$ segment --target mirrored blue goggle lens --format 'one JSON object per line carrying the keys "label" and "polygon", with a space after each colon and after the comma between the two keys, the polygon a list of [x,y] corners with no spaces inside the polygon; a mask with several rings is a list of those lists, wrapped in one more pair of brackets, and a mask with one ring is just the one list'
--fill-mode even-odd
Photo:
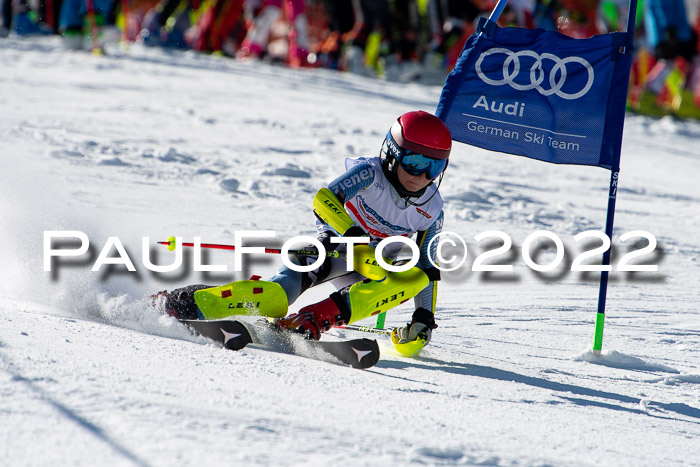
{"label": "mirrored blue goggle lens", "polygon": [[427,174],[429,179],[433,179],[439,176],[445,169],[448,161],[444,159],[433,159],[418,153],[406,152],[403,157],[400,164],[405,171],[410,174],[416,176],[416,175]]}

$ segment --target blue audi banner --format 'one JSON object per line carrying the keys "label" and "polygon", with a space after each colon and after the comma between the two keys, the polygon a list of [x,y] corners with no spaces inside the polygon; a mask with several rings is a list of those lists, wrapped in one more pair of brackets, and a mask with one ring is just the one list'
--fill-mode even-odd
{"label": "blue audi banner", "polygon": [[628,83],[632,57],[624,48],[627,33],[615,33],[595,36],[587,39],[574,39],[553,31],[539,29],[499,28],[492,22],[481,22],[480,28],[487,24],[488,33],[472,35],[467,42],[454,69],[448,77],[443,88],[436,113],[448,126],[454,140],[490,150],[523,156],[558,164],[592,165],[618,170]]}

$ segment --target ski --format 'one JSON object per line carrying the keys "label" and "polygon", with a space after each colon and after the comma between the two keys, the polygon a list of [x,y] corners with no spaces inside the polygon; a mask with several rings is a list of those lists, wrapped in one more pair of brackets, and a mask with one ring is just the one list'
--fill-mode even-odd
{"label": "ski", "polygon": [[194,333],[203,336],[223,345],[226,348],[232,350],[239,350],[243,348],[252,341],[250,333],[242,323],[238,321],[228,320],[184,320],[178,320],[188,327]]}
{"label": "ski", "polygon": [[252,323],[246,321],[221,319],[223,320],[179,320],[194,332],[222,344],[226,349],[239,350],[250,344],[256,345],[272,350],[330,362],[337,360],[354,368],[365,369],[373,366],[379,361],[380,353],[377,341],[365,338],[359,339],[332,341],[319,341],[309,340],[298,334],[281,329],[263,318]]}

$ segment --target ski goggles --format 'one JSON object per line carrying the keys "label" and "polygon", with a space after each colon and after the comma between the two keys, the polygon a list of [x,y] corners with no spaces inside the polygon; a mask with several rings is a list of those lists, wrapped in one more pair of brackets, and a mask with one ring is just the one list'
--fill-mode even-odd
{"label": "ski goggles", "polygon": [[447,165],[447,159],[434,159],[419,153],[404,150],[403,155],[399,161],[402,168],[409,174],[415,176],[425,174],[430,180],[437,178],[445,169]]}
{"label": "ski goggles", "polygon": [[445,169],[448,163],[447,159],[437,159],[429,157],[420,153],[402,148],[400,148],[389,131],[385,141],[387,154],[391,154],[394,158],[408,174],[415,176],[426,174],[430,180],[437,178]]}

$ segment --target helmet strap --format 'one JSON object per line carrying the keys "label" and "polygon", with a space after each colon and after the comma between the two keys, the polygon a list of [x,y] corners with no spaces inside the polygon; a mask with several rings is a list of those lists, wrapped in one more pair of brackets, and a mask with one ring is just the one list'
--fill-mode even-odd
{"label": "helmet strap", "polygon": [[[427,200],[422,203],[419,204],[411,201],[409,198],[405,198],[406,202],[411,205],[418,207],[422,206],[426,204],[432,200],[434,196],[438,193],[439,188],[442,182],[444,174],[444,171],[440,174],[438,183],[434,192]],[[422,191],[424,192],[426,188],[435,182],[431,181],[431,183],[426,186]]]}

